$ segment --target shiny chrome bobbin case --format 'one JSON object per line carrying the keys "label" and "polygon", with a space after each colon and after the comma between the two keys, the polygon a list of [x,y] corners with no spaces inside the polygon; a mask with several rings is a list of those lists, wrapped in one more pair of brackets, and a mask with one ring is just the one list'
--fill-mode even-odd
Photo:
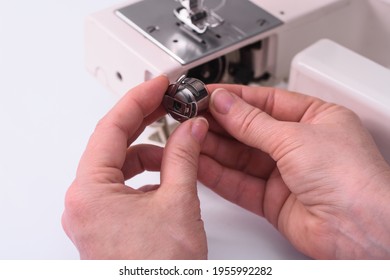
{"label": "shiny chrome bobbin case", "polygon": [[184,121],[202,114],[208,110],[209,100],[209,94],[207,89],[204,83],[197,79],[193,78],[189,78],[183,75],[173,84],[169,85],[169,86],[163,100],[163,105],[167,112],[176,120],[180,122],[184,122]]}

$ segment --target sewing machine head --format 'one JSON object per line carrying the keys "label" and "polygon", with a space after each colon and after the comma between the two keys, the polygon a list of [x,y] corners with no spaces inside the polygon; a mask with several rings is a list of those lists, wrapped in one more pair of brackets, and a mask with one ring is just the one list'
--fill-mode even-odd
{"label": "sewing machine head", "polygon": [[[205,83],[228,82],[247,84],[252,82],[273,85],[288,79],[292,58],[302,50],[322,38],[329,38],[377,61],[382,60],[385,65],[390,65],[390,60],[387,55],[390,44],[388,34],[380,34],[385,28],[379,24],[386,21],[389,4],[387,0],[356,1],[344,0],[293,1],[287,0],[159,0],[128,0],[91,15],[86,20],[86,63],[88,70],[112,91],[122,94],[135,85],[164,73],[173,82],[182,75],[199,79]],[[372,10],[378,11],[378,16],[369,16]],[[360,44],[369,41],[375,41],[375,44]],[[364,24],[364,19],[370,20],[369,24]]]}
{"label": "sewing machine head", "polygon": [[[242,77],[238,80],[240,75],[244,76],[242,69],[247,68],[246,75],[255,74],[256,70],[251,68],[252,53],[261,49],[262,45],[258,43],[242,54],[238,53],[227,60],[226,53],[240,49],[242,44],[247,45],[253,42],[255,37],[281,25],[281,21],[256,5],[249,1],[222,0],[209,0],[206,5],[203,0],[182,0],[178,1],[170,0],[144,0],[126,6],[116,10],[115,14],[132,28],[136,30],[180,64],[183,69],[189,67],[192,71],[188,75],[202,80],[206,82],[219,82],[226,73],[236,77],[236,82],[246,82],[256,77]],[[204,60],[208,60],[206,64],[201,63],[201,69],[193,66]],[[260,69],[262,76],[266,70]],[[245,68],[240,64],[246,63]]]}
{"label": "sewing machine head", "polygon": [[[342,64],[346,57],[340,56],[340,48],[331,48],[326,44],[318,45],[315,55],[308,49],[306,59],[292,61],[296,55],[322,38],[328,38],[389,69],[390,65],[390,21],[388,16],[390,12],[390,0],[320,0],[316,1],[304,0],[295,1],[287,0],[196,0],[125,0],[127,1],[91,15],[87,18],[85,34],[87,69],[112,91],[122,95],[131,87],[161,74],[167,74],[173,85],[165,98],[166,110],[179,118],[194,116],[193,104],[202,105],[203,99],[193,99],[193,92],[176,79],[184,74],[188,77],[199,79],[204,83],[229,82],[246,84],[253,83],[275,86],[300,85],[295,90],[314,89],[305,93],[315,95],[323,92],[329,98],[329,92],[337,92],[336,98],[330,101],[350,106],[351,100],[360,105],[353,108],[365,121],[365,116],[369,116],[367,124],[374,131],[389,131],[388,127],[382,129],[381,124],[389,123],[384,116],[389,109],[379,110],[374,106],[368,106],[374,98],[372,94],[367,100],[345,90],[336,91],[329,83],[343,77],[337,67],[343,66],[346,81],[352,81],[350,75],[365,67],[355,67],[359,60]],[[382,70],[368,72],[368,67],[358,81],[377,81]],[[389,143],[389,134],[382,138],[376,137],[379,143]],[[373,115],[378,116],[378,122],[373,125]],[[320,73],[324,72],[328,78],[324,80]],[[325,61],[321,68],[317,61]],[[376,82],[372,87],[376,89],[380,83]],[[330,81],[324,86],[320,81]],[[347,84],[348,89],[358,89]],[[364,86],[364,92],[371,92]],[[376,102],[375,104],[384,104],[387,102]],[[366,114],[376,109],[375,113]],[[387,144],[382,146],[389,150]]]}

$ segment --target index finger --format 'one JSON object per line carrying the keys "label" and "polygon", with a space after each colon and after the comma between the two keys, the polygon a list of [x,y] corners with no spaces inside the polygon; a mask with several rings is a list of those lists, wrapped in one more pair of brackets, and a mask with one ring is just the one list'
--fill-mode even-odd
{"label": "index finger", "polygon": [[107,115],[102,118],[96,127],[89,141],[80,163],[78,172],[87,172],[92,169],[105,167],[121,169],[125,160],[129,139],[133,138],[135,134],[142,130],[142,126],[147,124],[144,122],[150,122],[150,116],[154,114],[161,104],[163,96],[168,86],[169,82],[166,77],[161,76],[144,83],[132,89],[111,109]]}
{"label": "index finger", "polygon": [[208,86],[209,91],[212,92],[219,88],[223,88],[237,95],[251,105],[260,109],[277,120],[297,122],[304,120],[304,117],[309,117],[309,109],[314,109],[319,106],[313,106],[315,103],[319,105],[324,103],[323,101],[314,97],[277,88],[254,86],[246,86],[234,84],[213,84]]}

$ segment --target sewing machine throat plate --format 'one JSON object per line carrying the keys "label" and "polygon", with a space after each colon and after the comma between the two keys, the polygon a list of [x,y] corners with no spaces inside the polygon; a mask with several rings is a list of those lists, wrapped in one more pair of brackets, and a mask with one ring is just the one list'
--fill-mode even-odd
{"label": "sewing machine throat plate", "polygon": [[221,0],[211,0],[205,1],[208,9],[212,10],[219,6],[214,12],[220,16],[223,20],[222,24],[214,28],[210,28],[202,34],[197,33],[189,28],[177,19],[173,11],[179,6],[178,2],[171,0],[143,0],[122,8],[116,11],[116,15],[138,31],[174,58],[183,65],[188,64],[220,51],[255,36],[270,30],[284,23],[248,0],[236,1],[238,0],[227,0],[222,7]]}

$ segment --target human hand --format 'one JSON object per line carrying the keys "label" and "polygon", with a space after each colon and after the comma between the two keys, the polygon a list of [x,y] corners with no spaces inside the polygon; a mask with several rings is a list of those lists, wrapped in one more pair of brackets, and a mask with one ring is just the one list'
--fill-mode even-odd
{"label": "human hand", "polygon": [[[200,214],[199,201],[196,188],[198,159],[200,151],[200,146],[207,132],[208,126],[206,119],[194,119],[181,124],[170,137],[165,149],[149,145],[130,146],[146,126],[165,114],[164,110],[160,105],[164,94],[168,86],[168,80],[164,77],[158,77],[131,90],[98,124],[81,159],[75,180],[68,190],[65,201],[65,208],[62,220],[64,230],[78,249],[82,259],[205,259],[207,255],[207,247],[204,229]],[[153,171],[161,171],[161,184],[157,186],[146,186],[137,190],[125,185],[126,180],[146,170]]]}
{"label": "human hand", "polygon": [[[328,103],[312,97],[270,88],[254,88],[235,85],[224,85],[222,89],[215,90],[211,95],[210,109],[212,116],[221,127],[210,122],[213,132],[208,134],[203,146],[198,175],[201,182],[225,198],[269,220],[299,250],[309,256],[322,259],[339,258],[390,258],[390,188],[390,173],[388,164],[383,159],[370,135],[363,127],[358,117],[352,112],[343,107]],[[213,85],[208,88],[211,92],[222,85]]]}

